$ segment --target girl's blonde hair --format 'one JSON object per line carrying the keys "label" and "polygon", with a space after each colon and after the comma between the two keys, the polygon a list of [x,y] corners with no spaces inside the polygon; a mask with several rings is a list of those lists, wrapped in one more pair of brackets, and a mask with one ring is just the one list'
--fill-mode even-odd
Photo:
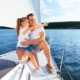
{"label": "girl's blonde hair", "polygon": [[21,23],[22,22],[23,22],[28,18],[25,17],[21,17],[23,18],[18,18],[17,21],[16,29],[17,35],[18,37],[20,28],[22,26]]}

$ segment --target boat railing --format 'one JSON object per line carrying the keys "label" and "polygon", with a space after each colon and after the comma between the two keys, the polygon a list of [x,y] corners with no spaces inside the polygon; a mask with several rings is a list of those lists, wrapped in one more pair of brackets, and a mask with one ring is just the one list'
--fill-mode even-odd
{"label": "boat railing", "polygon": [[[52,40],[53,40],[53,32],[50,32],[49,37],[51,38],[49,39],[48,43],[49,43],[50,49],[52,45]],[[61,78],[60,74],[58,74],[59,70],[56,64],[55,64],[57,69],[57,74],[58,74],[57,76],[60,78],[60,80],[63,80],[63,78]],[[52,63],[53,62],[52,64],[55,62],[54,59],[52,58],[52,55],[50,54]],[[54,62],[53,61],[54,61]]]}
{"label": "boat railing", "polygon": [[[66,49],[66,45],[65,43],[63,50],[61,59],[60,68],[57,72],[58,75],[61,76],[62,66],[63,64],[65,68],[65,69],[67,72],[71,80],[73,80],[73,79],[70,73],[64,63],[64,54]],[[50,37],[49,44],[50,48],[52,44],[53,34],[51,31],[49,35]],[[60,58],[59,52],[58,55]],[[51,58],[53,61],[52,55]],[[63,80],[63,78],[60,79]]]}
{"label": "boat railing", "polygon": [[62,56],[62,58],[58,52],[58,56],[61,57],[60,70],[60,72],[56,72],[61,75],[62,71],[61,73],[62,69],[62,65],[64,65],[65,69],[67,72],[71,80],[73,80],[73,79],[69,71],[65,65],[64,62],[64,56],[66,48],[66,44],[65,44],[63,49]]}

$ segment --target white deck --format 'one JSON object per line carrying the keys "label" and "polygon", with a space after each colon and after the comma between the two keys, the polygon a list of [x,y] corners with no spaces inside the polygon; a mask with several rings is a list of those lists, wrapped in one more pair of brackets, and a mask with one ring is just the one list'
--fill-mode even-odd
{"label": "white deck", "polygon": [[[53,74],[49,74],[47,71],[45,65],[46,67],[47,61],[43,53],[43,52],[42,50],[39,54],[38,52],[38,57],[40,65],[43,70],[45,74],[45,76],[41,76],[38,74],[37,73],[34,67],[31,63],[31,62],[25,64],[25,63],[22,63],[16,66],[16,67],[3,77],[1,80],[7,80],[5,79],[10,80],[19,80],[19,77],[21,72],[22,65],[21,64],[24,64],[26,65],[24,71],[23,69],[23,74],[21,79],[20,80],[27,80],[26,77],[27,79],[28,72],[30,72],[32,76],[31,78],[33,78],[30,80],[60,80],[60,78],[58,78],[58,76],[56,72],[58,71],[58,69],[55,62],[54,61],[53,59],[53,67],[54,71]],[[9,60],[16,61],[18,60],[17,55],[16,56],[15,51],[11,52],[10,54],[8,53],[7,52],[7,56],[0,57],[0,59],[5,59]],[[6,54],[5,53],[5,55],[6,55]],[[20,67],[20,68],[19,69],[19,67]]]}

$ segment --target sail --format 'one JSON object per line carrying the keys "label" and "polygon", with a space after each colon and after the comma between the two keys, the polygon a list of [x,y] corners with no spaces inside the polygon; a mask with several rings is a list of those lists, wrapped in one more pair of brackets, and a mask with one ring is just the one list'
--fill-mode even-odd
{"label": "sail", "polygon": [[40,0],[0,0],[0,26],[12,27],[15,28],[16,24],[16,19],[22,17],[27,16],[27,14],[32,13],[34,13],[36,17],[38,23],[39,21],[40,23],[40,5],[39,7],[40,3]]}

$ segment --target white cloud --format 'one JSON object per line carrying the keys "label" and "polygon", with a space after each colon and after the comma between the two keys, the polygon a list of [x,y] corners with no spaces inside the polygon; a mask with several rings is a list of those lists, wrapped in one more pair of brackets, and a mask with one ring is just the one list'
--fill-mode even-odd
{"label": "white cloud", "polygon": [[52,0],[46,0],[50,3],[52,3],[54,1]]}
{"label": "white cloud", "polygon": [[42,13],[49,16],[49,14],[52,10],[53,9],[48,9],[46,4],[45,4],[44,0],[41,0],[40,4],[42,5],[40,5],[41,11]]}
{"label": "white cloud", "polygon": [[[48,11],[46,6],[50,6],[50,5],[47,5],[45,3],[44,0],[42,0],[44,5],[45,5],[45,8],[42,7],[41,10],[43,9],[42,14],[45,14],[47,16],[45,19],[44,17],[42,18],[42,22],[46,22],[46,19],[47,21],[52,22],[52,21],[80,21],[80,0],[55,0],[57,4],[56,4],[56,6],[53,5],[53,7],[50,8],[50,11],[49,10]],[[58,10],[55,11],[55,12],[53,11],[55,9],[55,7],[58,7]],[[51,0],[51,2],[54,0]],[[49,2],[49,0],[47,0]],[[47,11],[47,14],[46,14]],[[55,13],[57,13],[55,14]],[[59,10],[59,11],[58,10]],[[57,14],[57,15],[56,15]]]}
{"label": "white cloud", "polygon": [[56,1],[60,6],[62,9],[66,9],[76,6],[76,5],[80,5],[80,0],[56,0]]}

